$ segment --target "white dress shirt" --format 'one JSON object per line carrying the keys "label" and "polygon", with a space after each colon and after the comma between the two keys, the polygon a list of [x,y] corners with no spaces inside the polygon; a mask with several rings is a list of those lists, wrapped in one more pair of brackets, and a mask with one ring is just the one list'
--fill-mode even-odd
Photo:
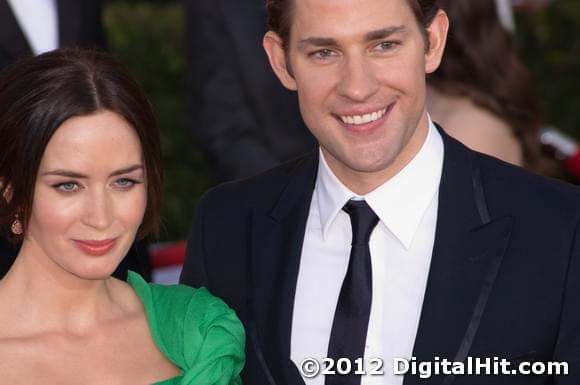
{"label": "white dress shirt", "polygon": [[37,55],[58,48],[59,44],[58,25],[58,18],[56,6],[56,0],[8,0],[8,3],[12,10],[31,48],[33,53]]}
{"label": "white dress shirt", "polygon": [[[393,375],[393,357],[411,357],[418,326],[433,248],[436,224],[439,186],[443,161],[443,140],[430,119],[427,139],[413,160],[395,176],[367,195],[360,197],[343,185],[329,168],[321,151],[318,173],[307,222],[299,270],[293,313],[291,337],[291,359],[298,366],[307,357],[323,358],[327,356],[332,323],[342,283],[347,270],[352,238],[350,217],[341,209],[349,199],[364,199],[380,219],[369,241],[372,267],[372,303],[364,359],[379,358],[384,361],[384,376],[363,376],[361,385],[401,385],[404,377]],[[307,385],[324,385],[324,375],[305,379]]]}

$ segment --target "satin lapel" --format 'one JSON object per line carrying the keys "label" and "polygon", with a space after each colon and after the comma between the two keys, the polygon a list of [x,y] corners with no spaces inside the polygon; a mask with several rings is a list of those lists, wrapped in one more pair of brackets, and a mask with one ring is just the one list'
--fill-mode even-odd
{"label": "satin lapel", "polygon": [[15,16],[11,8],[6,0],[0,0],[0,35],[2,39],[0,42],[0,50],[6,51],[11,58],[17,58],[26,54],[31,54],[32,52],[31,48]]}
{"label": "satin lapel", "polygon": [[267,366],[277,384],[290,384],[303,383],[295,366],[290,359],[290,338],[293,306],[301,252],[318,163],[318,152],[313,152],[311,156],[304,159],[291,173],[288,184],[271,210],[264,212],[254,211],[252,218],[251,272],[252,282],[250,295],[259,343]]}
{"label": "satin lapel", "polygon": [[[419,361],[434,361],[434,356],[462,362],[468,354],[476,333],[511,234],[512,221],[510,217],[496,218],[490,217],[485,199],[485,193],[475,156],[443,133],[445,147],[445,157],[440,187],[437,225],[431,265],[413,355]],[[427,383],[432,384],[451,384],[453,377],[434,376]],[[418,376],[406,376],[404,385],[424,384],[426,380],[420,380]]]}

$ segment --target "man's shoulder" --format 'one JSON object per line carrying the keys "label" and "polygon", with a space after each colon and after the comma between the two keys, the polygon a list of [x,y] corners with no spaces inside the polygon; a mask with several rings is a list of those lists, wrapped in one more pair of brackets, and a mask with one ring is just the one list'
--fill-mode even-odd
{"label": "man's shoulder", "polygon": [[210,189],[204,194],[200,202],[204,204],[219,205],[218,206],[231,204],[237,207],[271,205],[275,202],[290,183],[303,183],[304,189],[308,189],[309,182],[314,182],[318,164],[318,151],[312,151],[306,154],[257,175],[247,178],[221,184]]}
{"label": "man's shoulder", "polygon": [[536,212],[546,210],[569,212],[580,210],[580,187],[555,179],[539,175],[484,154],[475,153],[475,157],[482,175],[482,182],[489,202],[506,208],[510,207],[515,208],[519,207]]}
{"label": "man's shoulder", "polygon": [[[489,155],[472,150],[457,140],[451,137],[440,128],[445,146],[445,156],[444,167],[460,172],[452,172],[451,175],[461,175],[462,181],[467,182],[463,177],[467,177],[472,180],[468,183],[473,183],[475,173],[480,174],[485,193],[488,198],[522,203],[542,201],[548,205],[552,199],[567,203],[574,202],[576,207],[580,202],[580,187],[552,178],[533,173],[523,168],[506,162]],[[450,183],[456,183],[453,179]]]}

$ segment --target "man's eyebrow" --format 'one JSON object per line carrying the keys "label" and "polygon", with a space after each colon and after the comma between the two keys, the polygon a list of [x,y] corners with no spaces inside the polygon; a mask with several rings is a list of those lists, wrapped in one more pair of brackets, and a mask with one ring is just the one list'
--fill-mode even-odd
{"label": "man's eyebrow", "polygon": [[371,31],[366,33],[364,37],[365,41],[371,41],[383,39],[397,33],[404,33],[408,29],[403,24],[399,26],[394,26],[377,30]]}
{"label": "man's eyebrow", "polygon": [[303,39],[298,42],[298,46],[301,47],[308,45],[321,47],[330,46],[337,46],[338,44],[336,40],[332,38],[316,37],[308,37]]}
{"label": "man's eyebrow", "polygon": [[[403,25],[393,26],[367,32],[364,36],[364,41],[371,41],[383,39],[397,33],[403,33],[407,31],[407,27]],[[308,45],[320,47],[329,47],[337,46],[338,44],[337,40],[333,38],[321,37],[308,37],[298,41],[298,46],[301,47]]]}
{"label": "man's eyebrow", "polygon": [[[53,170],[47,171],[41,174],[41,176],[45,176],[49,175],[58,176],[81,179],[87,179],[88,177],[87,175],[80,173],[68,170],[60,169]],[[117,170],[110,174],[110,176],[116,176],[125,174],[140,169],[145,168],[141,164],[137,164],[121,169]]]}

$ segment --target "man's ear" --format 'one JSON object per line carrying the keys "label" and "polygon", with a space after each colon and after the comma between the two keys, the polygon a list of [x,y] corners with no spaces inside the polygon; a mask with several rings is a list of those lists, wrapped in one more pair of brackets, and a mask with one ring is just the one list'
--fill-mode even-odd
{"label": "man's ear", "polygon": [[449,20],[445,12],[440,9],[433,19],[429,27],[427,28],[429,44],[429,49],[425,54],[425,73],[433,73],[440,65],[443,55],[449,27]]}
{"label": "man's ear", "polygon": [[268,31],[263,38],[263,46],[265,50],[272,68],[274,72],[284,86],[288,89],[294,91],[296,90],[296,81],[292,75],[287,63],[285,50],[284,49],[282,39],[277,34],[272,31]]}

